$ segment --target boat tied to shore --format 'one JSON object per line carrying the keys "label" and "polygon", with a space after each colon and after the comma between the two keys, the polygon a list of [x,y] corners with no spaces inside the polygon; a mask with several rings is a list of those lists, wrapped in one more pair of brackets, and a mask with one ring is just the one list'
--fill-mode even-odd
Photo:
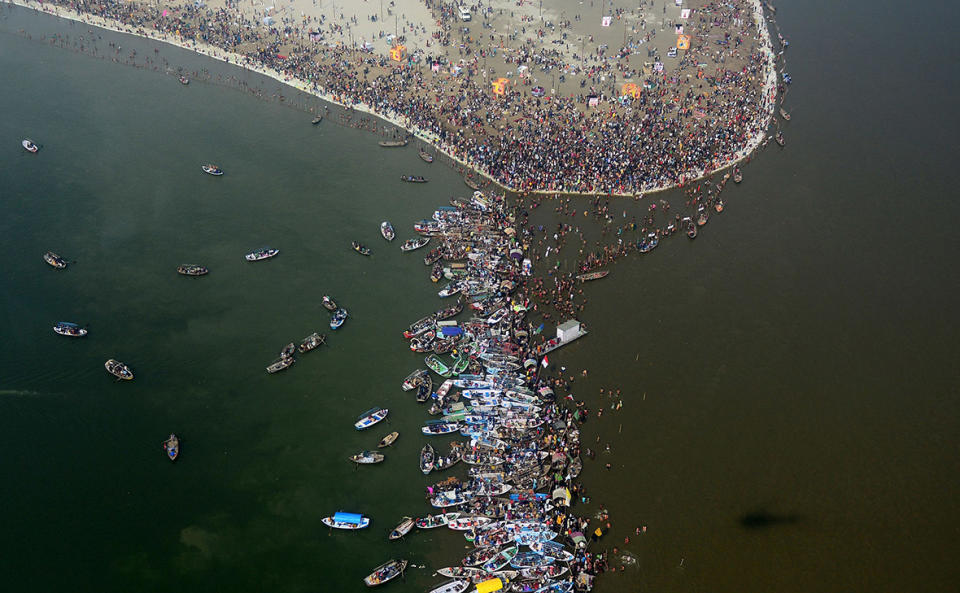
{"label": "boat tied to shore", "polygon": [[259,261],[275,257],[279,253],[279,249],[265,247],[253,251],[245,255],[245,259],[248,261]]}
{"label": "boat tied to shore", "polygon": [[135,377],[127,365],[114,359],[108,359],[105,363],[105,367],[108,372],[121,380],[131,380]]}
{"label": "boat tied to shore", "polygon": [[69,322],[59,321],[53,327],[53,331],[58,334],[70,337],[82,337],[87,335],[88,331],[77,324]]}
{"label": "boat tied to shore", "polygon": [[43,259],[47,263],[51,266],[57,269],[64,269],[68,266],[68,262],[64,259],[52,251],[49,251],[44,254]]}
{"label": "boat tied to shore", "polygon": [[204,266],[193,264],[185,264],[178,266],[177,271],[180,275],[192,276],[196,277],[205,275],[209,273],[209,270]]}
{"label": "boat tied to shore", "polygon": [[167,455],[168,459],[172,462],[178,458],[180,450],[180,440],[175,434],[171,433],[168,439],[163,442],[163,447]]}

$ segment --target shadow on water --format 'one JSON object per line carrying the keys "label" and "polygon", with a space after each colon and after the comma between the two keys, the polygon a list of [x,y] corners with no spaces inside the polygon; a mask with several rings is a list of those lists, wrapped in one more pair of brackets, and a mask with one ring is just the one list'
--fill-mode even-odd
{"label": "shadow on water", "polygon": [[800,515],[794,514],[785,514],[773,513],[763,509],[760,509],[743,514],[739,519],[739,524],[746,529],[755,530],[764,529],[787,524],[794,524],[800,521]]}

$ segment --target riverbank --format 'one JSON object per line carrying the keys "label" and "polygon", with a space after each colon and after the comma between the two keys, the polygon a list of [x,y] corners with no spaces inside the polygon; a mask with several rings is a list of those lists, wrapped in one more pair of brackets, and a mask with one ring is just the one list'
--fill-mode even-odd
{"label": "riverbank", "polygon": [[[762,144],[773,113],[776,96],[776,78],[773,53],[760,2],[753,0],[750,4],[757,34],[762,46],[763,66],[762,104],[758,108],[759,120],[744,126],[746,142],[730,155],[709,157],[709,166],[680,171],[685,167],[671,167],[664,163],[657,165],[658,173],[631,192],[615,181],[598,178],[593,182],[582,176],[589,170],[582,167],[601,165],[619,178],[636,179],[633,171],[613,170],[601,159],[604,140],[597,140],[599,153],[591,153],[594,165],[582,164],[573,170],[577,178],[571,179],[551,175],[549,179],[536,172],[525,159],[521,168],[530,171],[539,181],[503,169],[502,162],[491,161],[489,151],[481,148],[485,145],[459,133],[451,139],[445,128],[433,119],[424,120],[418,113],[402,113],[393,108],[404,105],[380,101],[377,105],[363,101],[370,93],[354,92],[337,92],[316,81],[311,82],[272,67],[250,57],[180,35],[156,30],[148,27],[134,27],[119,21],[79,12],[67,7],[55,6],[22,0],[15,0],[15,4],[49,14],[124,33],[132,34],[167,43],[251,70],[334,104],[376,116],[433,146],[464,167],[472,169],[489,181],[504,190],[542,193],[552,195],[577,195],[632,196],[669,189],[731,166],[746,158]],[[688,141],[675,145],[660,131],[666,142],[660,141],[671,162],[679,159],[692,163],[704,158]],[[518,124],[522,134],[536,134],[536,125],[532,128],[524,123]],[[508,111],[504,109],[500,119],[507,134]],[[435,92],[444,92],[447,79],[438,79],[439,86]],[[565,161],[554,159],[550,166],[563,168]],[[582,186],[570,190],[565,185]],[[551,125],[548,120],[541,120],[543,125]],[[698,129],[698,123],[686,127]],[[504,143],[505,138],[501,133],[499,142]],[[357,69],[364,64],[362,60],[357,63]],[[609,112],[615,116],[612,103]],[[421,124],[431,122],[429,129]],[[708,125],[720,125],[718,120]],[[477,156],[488,162],[478,162]],[[521,153],[529,151],[521,147]],[[503,149],[511,150],[506,144]],[[534,113],[544,113],[538,109]]]}

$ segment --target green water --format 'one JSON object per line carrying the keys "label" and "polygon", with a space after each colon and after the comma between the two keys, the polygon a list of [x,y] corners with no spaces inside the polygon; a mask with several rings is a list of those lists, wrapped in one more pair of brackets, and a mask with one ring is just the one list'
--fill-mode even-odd
{"label": "green water", "polygon": [[[173,77],[47,46],[36,39],[57,32],[83,36],[88,28],[5,8],[0,19],[0,193],[0,311],[0,429],[5,438],[0,574],[10,591],[211,591],[360,591],[368,570],[392,556],[422,564],[391,590],[422,591],[435,581],[428,573],[463,556],[465,542],[450,531],[419,532],[396,544],[385,537],[402,516],[428,513],[421,488],[432,481],[416,471],[423,411],[398,384],[420,359],[406,350],[401,329],[442,304],[418,254],[404,254],[378,236],[379,221],[391,219],[401,240],[413,235],[410,224],[467,189],[452,170],[420,161],[413,149],[385,150],[368,134],[332,125],[309,126],[309,114],[214,84],[179,85]],[[761,153],[698,239],[670,238],[651,255],[618,262],[609,278],[587,286],[590,336],[550,357],[578,375],[573,393],[606,413],[584,425],[584,440],[612,448],[586,464],[582,477],[593,499],[577,511],[591,515],[601,502],[610,510],[613,528],[602,544],[628,549],[640,564],[601,579],[598,591],[951,591],[956,584],[958,431],[956,273],[950,259],[960,247],[950,225],[958,212],[947,178],[953,129],[947,121],[957,68],[935,52],[919,65],[888,42],[901,21],[863,7],[815,3],[777,11],[791,41],[788,150]],[[270,377],[263,370],[283,345],[315,331],[327,332],[329,345],[303,356],[289,371]],[[402,432],[383,465],[356,469],[345,459],[393,429]],[[319,519],[340,509],[372,516],[370,530],[330,534]],[[375,404],[391,408],[390,424],[360,434],[351,427],[357,415]],[[241,77],[233,70],[164,46],[170,64]],[[343,329],[332,332],[319,298],[327,292],[352,311]],[[49,331],[57,319],[89,324],[89,337],[70,341]],[[135,381],[116,384],[102,367],[111,356],[132,365]],[[183,438],[182,459],[167,463],[159,444],[173,430]],[[896,75],[907,63],[928,84],[930,92],[916,93]],[[246,263],[242,254],[266,244],[282,250],[271,262]],[[112,39],[151,56],[154,45],[102,32],[99,49]],[[181,262],[207,265],[211,275],[195,280],[174,273]],[[621,387],[625,407],[614,413],[599,388]],[[40,257],[51,249],[76,263],[55,272]],[[226,170],[222,179],[203,175],[198,165],[211,160]],[[375,255],[364,259],[348,248],[354,238],[371,245]],[[870,31],[877,44],[847,42],[849,30]],[[430,177],[426,185],[399,183],[406,172]],[[43,145],[35,156],[19,148],[23,136]],[[541,208],[533,222],[552,224],[550,208]],[[864,100],[864,79],[882,89]],[[245,76],[270,94],[277,84]]]}

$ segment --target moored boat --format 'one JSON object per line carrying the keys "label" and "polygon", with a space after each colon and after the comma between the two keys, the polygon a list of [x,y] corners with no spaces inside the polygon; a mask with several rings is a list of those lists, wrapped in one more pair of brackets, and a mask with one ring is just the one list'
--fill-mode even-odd
{"label": "moored boat", "polygon": [[428,593],[463,593],[471,586],[471,579],[451,579],[431,589]]}
{"label": "moored boat", "polygon": [[206,173],[215,176],[222,176],[223,172],[221,168],[213,164],[205,164],[200,168]]}
{"label": "moored boat", "polygon": [[430,444],[426,444],[421,451],[419,461],[419,466],[423,474],[426,475],[430,473],[434,468],[435,454],[434,448]]}
{"label": "moored boat", "polygon": [[739,184],[742,180],[742,173],[739,167],[737,165],[734,169],[733,176],[733,182]]}
{"label": "moored boat", "polygon": [[378,423],[386,418],[388,414],[388,409],[375,407],[360,415],[354,425],[357,430],[364,430]]}
{"label": "moored boat", "polygon": [[480,189],[479,183],[471,176],[464,177],[465,184],[472,189],[476,191]]}
{"label": "moored boat", "polygon": [[402,147],[408,145],[408,139],[402,140],[390,140],[382,141],[378,142],[379,146],[384,147]]}
{"label": "moored boat", "polygon": [[597,271],[581,274],[576,277],[579,281],[584,282],[604,278],[609,274],[609,270],[601,270]]}
{"label": "moored boat", "polygon": [[383,221],[380,226],[380,231],[382,236],[388,241],[394,240],[395,236],[395,231],[392,225],[389,221]]}
{"label": "moored boat", "polygon": [[245,255],[245,259],[248,261],[258,261],[268,259],[276,256],[279,252],[279,250],[273,248],[265,247],[256,250]]}
{"label": "moored boat", "polygon": [[182,85],[189,85],[190,80],[185,76],[181,74],[178,78]]}
{"label": "moored boat", "polygon": [[421,147],[418,152],[420,158],[427,163],[432,163],[435,157]]}
{"label": "moored boat", "polygon": [[323,524],[331,528],[347,530],[355,530],[365,528],[369,525],[370,519],[357,513],[337,512],[332,516],[324,517],[322,520]]}
{"label": "moored boat", "polygon": [[775,137],[776,142],[779,146],[784,147],[785,145],[785,139],[782,133],[778,131]]}
{"label": "moored boat", "polygon": [[105,363],[105,368],[109,373],[122,380],[131,380],[135,377],[127,365],[114,359],[108,359]]}
{"label": "moored boat", "polygon": [[435,515],[429,515],[426,517],[416,520],[415,524],[418,529],[430,529],[445,526],[451,521],[459,517],[461,513],[454,512]]}
{"label": "moored boat", "polygon": [[494,557],[482,565],[483,569],[489,572],[493,572],[501,569],[507,565],[518,553],[518,546],[512,546],[503,550]]}
{"label": "moored boat", "polygon": [[411,531],[415,523],[413,518],[409,517],[404,517],[400,523],[391,532],[388,537],[389,540],[395,540],[399,539]]}
{"label": "moored boat", "polygon": [[330,327],[335,330],[342,326],[344,322],[349,315],[348,311],[343,308],[338,308],[334,313],[331,318],[330,323]]}
{"label": "moored boat", "polygon": [[430,239],[429,237],[422,237],[414,239],[410,239],[404,242],[400,247],[401,251],[407,252],[415,250],[420,248],[424,246],[429,243]]}
{"label": "moored boat", "polygon": [[177,271],[180,275],[195,276],[200,276],[208,274],[209,270],[205,267],[200,265],[192,264],[186,264],[178,266]]}
{"label": "moored boat", "polygon": [[68,262],[52,251],[47,251],[43,257],[45,262],[55,268],[59,269],[63,269],[67,267]]}
{"label": "moored boat", "polygon": [[434,263],[434,264],[430,274],[430,278],[432,282],[437,283],[443,276],[443,265],[439,262]]}
{"label": "moored boat", "polygon": [[458,431],[460,428],[460,422],[448,422],[441,420],[439,421],[432,421],[421,428],[422,433],[429,436],[434,435],[438,435],[449,434]]}
{"label": "moored boat", "polygon": [[367,247],[357,241],[353,241],[351,244],[354,250],[362,255],[367,256],[371,255],[371,250]]}
{"label": "moored boat", "polygon": [[399,560],[393,559],[379,566],[369,575],[363,579],[364,583],[369,587],[377,586],[387,582],[401,575],[405,569],[408,563],[406,560]]}
{"label": "moored boat", "polygon": [[172,462],[176,460],[179,454],[180,448],[180,443],[179,439],[175,434],[171,433],[168,439],[163,442],[163,447],[167,455],[168,459]]}
{"label": "moored boat", "polygon": [[303,339],[298,347],[298,352],[303,353],[307,352],[325,343],[325,335],[315,332]]}
{"label": "moored boat", "polygon": [[39,147],[29,139],[25,139],[22,141],[22,145],[25,150],[31,153],[38,153]]}
{"label": "moored boat", "polygon": [[398,431],[394,431],[382,438],[378,444],[378,448],[382,448],[387,447],[391,445],[395,442],[399,435]]}
{"label": "moored boat", "polygon": [[382,462],[385,457],[383,454],[372,451],[361,451],[360,453],[350,456],[350,460],[358,464],[374,464]]}
{"label": "moored boat", "polygon": [[791,116],[783,107],[779,107],[779,112],[782,118],[786,121],[790,121],[791,117]]}
{"label": "moored boat", "polygon": [[87,330],[74,323],[61,321],[56,323],[53,327],[53,331],[57,334],[72,337],[82,337],[87,335]]}
{"label": "moored boat", "polygon": [[428,368],[438,374],[444,377],[449,377],[451,373],[451,369],[435,355],[432,354],[425,357],[425,363]]}

